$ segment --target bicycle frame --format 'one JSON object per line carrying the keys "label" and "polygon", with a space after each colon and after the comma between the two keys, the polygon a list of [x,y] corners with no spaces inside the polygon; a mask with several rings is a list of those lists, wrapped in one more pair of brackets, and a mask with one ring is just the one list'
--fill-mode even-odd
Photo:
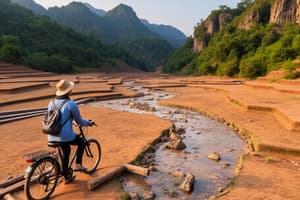
{"label": "bicycle frame", "polygon": [[[54,151],[50,154],[51,153],[45,154],[45,155],[35,159],[35,158],[26,159],[26,161],[33,164],[43,158],[48,157],[54,158],[58,165],[60,173],[59,172],[59,177],[61,177],[63,168],[62,167],[63,157],[63,153],[60,146],[59,148],[59,146],[55,148],[59,149],[57,151],[58,153],[55,153],[56,151]],[[82,126],[79,126],[79,130],[80,130],[79,136],[84,140],[85,144],[84,151],[89,157],[93,157],[93,155],[88,145],[85,145],[87,144],[87,140],[84,134],[84,132]],[[74,151],[68,164],[68,168],[72,168],[71,167],[78,153],[78,149],[75,151]],[[29,166],[26,170],[26,172],[30,172],[31,166]]]}

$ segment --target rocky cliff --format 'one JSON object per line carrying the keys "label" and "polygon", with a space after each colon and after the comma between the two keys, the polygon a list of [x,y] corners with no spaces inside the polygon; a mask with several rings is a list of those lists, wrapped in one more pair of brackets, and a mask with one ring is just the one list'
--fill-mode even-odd
{"label": "rocky cliff", "polygon": [[[300,24],[300,0],[275,0],[272,4],[271,1],[255,1],[252,6],[247,9],[239,16],[240,18],[237,25],[238,29],[248,30],[252,27],[260,23],[264,24],[271,23],[281,24],[288,23],[295,23]],[[200,52],[208,46],[209,41],[215,33],[221,30],[228,24],[233,20],[234,16],[228,12],[220,11],[214,11],[215,13],[211,15],[196,28],[194,34],[194,44],[193,48],[194,52]]]}
{"label": "rocky cliff", "polygon": [[300,0],[275,0],[274,4],[272,5],[270,19],[270,23],[275,23],[279,24],[288,23],[296,23],[300,24]]}
{"label": "rocky cliff", "polygon": [[222,12],[209,16],[208,19],[203,22],[201,28],[200,32],[203,32],[201,33],[195,33],[193,50],[196,52],[202,51],[205,47],[206,48],[211,37],[217,32],[221,30],[228,24],[232,21],[233,17],[230,13],[225,12]]}
{"label": "rocky cliff", "polygon": [[258,23],[259,23],[259,18],[260,20],[259,13],[255,10],[254,10],[250,12],[245,15],[243,19],[239,24],[239,28],[244,30],[248,30],[249,29],[254,25]]}

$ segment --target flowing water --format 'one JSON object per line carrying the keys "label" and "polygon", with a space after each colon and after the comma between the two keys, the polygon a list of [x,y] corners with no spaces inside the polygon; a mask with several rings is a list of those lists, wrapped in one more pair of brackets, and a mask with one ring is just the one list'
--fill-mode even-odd
{"label": "flowing water", "polygon": [[[166,143],[161,143],[157,145],[157,149],[155,153],[154,165],[157,171],[151,172],[149,176],[145,178],[139,176],[129,175],[123,178],[123,185],[124,191],[137,193],[140,197],[147,191],[155,192],[156,199],[207,199],[213,195],[217,195],[230,181],[233,177],[234,168],[240,155],[242,154],[245,144],[234,131],[222,123],[204,116],[199,113],[186,110],[161,106],[157,105],[157,100],[174,97],[172,95],[156,92],[152,92],[146,91],[132,82],[126,82],[125,85],[130,86],[136,91],[144,92],[146,95],[138,98],[113,100],[94,103],[91,105],[106,107],[115,110],[138,113],[149,113],[173,122],[175,126],[185,129],[184,138],[183,142],[188,146],[183,150],[173,150],[165,148]],[[185,173],[192,173],[195,177],[194,190],[189,193],[184,192],[179,189],[179,185],[183,181],[183,177],[174,177],[174,173],[179,171]],[[131,102],[147,104],[151,107],[155,108],[153,112],[150,112],[131,107]],[[217,151],[221,156],[221,160],[218,162],[207,158],[207,154]]]}

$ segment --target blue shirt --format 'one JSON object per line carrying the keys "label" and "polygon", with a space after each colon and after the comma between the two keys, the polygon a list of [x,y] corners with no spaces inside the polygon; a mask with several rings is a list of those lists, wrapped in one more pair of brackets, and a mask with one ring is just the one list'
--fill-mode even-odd
{"label": "blue shirt", "polygon": [[[60,110],[60,114],[61,114],[60,118],[60,122],[62,125],[65,121],[65,123],[61,129],[59,134],[58,136],[48,135],[48,141],[55,142],[68,142],[74,140],[76,136],[76,134],[73,130],[72,122],[74,118],[75,121],[78,125],[87,126],[91,124],[91,122],[82,118],[79,111],[77,104],[73,101],[71,100],[67,100],[67,101]],[[57,106],[65,100],[66,99],[54,99],[55,106]],[[50,110],[52,106],[52,101],[51,101],[48,106],[48,110]]]}

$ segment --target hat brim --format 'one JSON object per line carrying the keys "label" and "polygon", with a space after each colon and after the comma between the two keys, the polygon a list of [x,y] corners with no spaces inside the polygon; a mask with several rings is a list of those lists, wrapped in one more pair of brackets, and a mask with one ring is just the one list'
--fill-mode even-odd
{"label": "hat brim", "polygon": [[69,82],[70,84],[68,88],[62,91],[56,91],[56,96],[62,96],[66,94],[71,91],[74,87],[75,83],[73,82]]}

